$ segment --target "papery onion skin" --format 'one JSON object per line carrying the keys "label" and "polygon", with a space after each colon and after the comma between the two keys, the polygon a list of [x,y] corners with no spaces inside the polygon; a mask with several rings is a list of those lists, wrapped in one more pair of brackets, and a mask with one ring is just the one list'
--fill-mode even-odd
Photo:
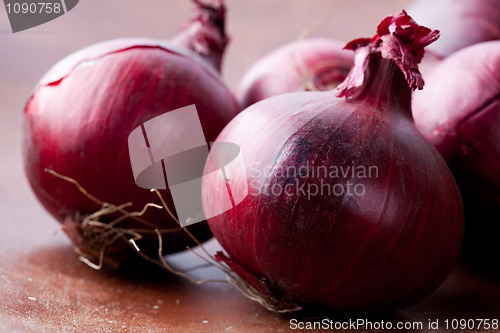
{"label": "papery onion skin", "polygon": [[487,41],[500,39],[500,1],[496,0],[415,0],[407,9],[408,13],[418,22],[426,26],[431,26],[441,31],[441,37],[438,41],[427,48],[427,51],[436,55],[442,58],[446,57],[463,48],[474,44]]}
{"label": "papery onion skin", "polygon": [[[417,26],[404,13],[384,20],[378,31],[386,36],[369,39],[360,39],[348,44],[356,50],[357,65],[337,93],[354,96],[345,100],[335,97],[333,92],[311,92],[293,93],[272,97],[250,106],[231,121],[217,138],[218,142],[231,142],[240,146],[247,176],[237,170],[225,170],[225,178],[213,170],[209,159],[205,168],[212,176],[203,182],[203,202],[206,213],[213,217],[208,220],[210,228],[227,253],[219,253],[218,258],[226,263],[247,283],[253,287],[271,309],[279,311],[306,308],[312,304],[337,310],[371,312],[395,310],[411,305],[432,292],[447,276],[457,260],[463,236],[463,208],[458,188],[448,167],[436,149],[417,131],[411,117],[409,84],[415,88],[422,86],[420,75],[414,68],[422,48],[436,38],[423,29],[421,37],[403,41],[411,46],[419,45],[413,52],[403,51],[411,63],[398,68],[392,60],[390,41],[398,43],[381,28],[404,26],[400,35],[406,34],[405,25]],[[357,178],[348,173],[346,177],[301,177],[298,169],[310,167],[345,168],[355,166],[378,167],[378,177]],[[300,191],[300,187],[315,184],[319,187],[325,183],[332,187],[349,181],[362,185],[367,192],[363,195],[309,195]],[[248,189],[248,196],[238,205],[223,213],[222,207],[227,206],[227,187],[231,188],[233,197],[239,197]]]}
{"label": "papery onion skin", "polygon": [[[80,227],[81,219],[101,208],[79,192],[75,186],[44,171],[49,169],[78,181],[83,188],[98,199],[117,205],[133,202],[128,211],[141,211],[145,203],[160,203],[156,195],[136,185],[131,167],[128,146],[128,135],[146,121],[172,110],[195,103],[207,141],[214,140],[226,123],[241,110],[233,95],[220,78],[215,67],[219,64],[227,39],[222,27],[213,24],[206,14],[207,8],[200,3],[198,14],[178,37],[179,42],[166,43],[147,39],[119,39],[96,44],[72,54],[58,63],[41,79],[25,106],[23,151],[26,174],[34,192],[47,211],[64,225],[64,229],[77,247],[87,255],[98,254],[102,246],[98,239],[87,239]],[[116,227],[138,229],[145,238],[136,244],[145,253],[157,257],[159,244],[155,229],[163,230],[177,228],[178,224],[168,216],[167,211],[152,208],[142,217],[152,224],[147,225],[128,219],[119,223]],[[183,230],[163,234],[163,254],[183,250],[194,243]],[[135,250],[121,239],[106,249],[106,257],[118,263],[134,258]],[[188,228],[201,242],[211,236],[205,222]],[[187,35],[209,45],[204,51],[185,48]],[[174,208],[170,192],[163,189],[162,194],[171,210]],[[159,136],[156,140],[169,140]],[[221,2],[219,11],[225,8]]]}
{"label": "papery onion skin", "polygon": [[296,41],[285,45],[273,51],[256,62],[245,74],[239,84],[237,96],[243,108],[269,97],[284,93],[311,90],[331,90],[344,80],[353,64],[353,53],[343,49],[344,43],[335,40],[324,38],[311,38]]}
{"label": "papery onion skin", "polygon": [[497,237],[500,231],[500,57],[500,41],[491,41],[470,46],[459,51],[444,60],[426,79],[427,88],[414,94],[414,99],[412,103],[414,119],[417,127],[422,133],[440,152],[447,161],[459,184],[464,202],[466,217],[466,236],[467,252],[478,254],[477,258],[498,258],[499,248]]}

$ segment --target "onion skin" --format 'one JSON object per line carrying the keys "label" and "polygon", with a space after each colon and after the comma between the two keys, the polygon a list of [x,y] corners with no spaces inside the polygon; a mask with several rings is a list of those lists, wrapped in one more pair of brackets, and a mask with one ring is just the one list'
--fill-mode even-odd
{"label": "onion skin", "polygon": [[446,57],[463,48],[474,44],[487,41],[500,39],[500,1],[496,0],[415,0],[408,8],[408,13],[418,22],[426,26],[431,26],[441,31],[441,37],[438,41],[427,48],[430,53],[433,53],[442,58]]}
{"label": "onion skin", "polygon": [[498,258],[499,249],[497,238],[500,231],[500,154],[500,41],[492,41],[477,44],[463,49],[447,58],[428,75],[426,89],[414,94],[414,99],[412,103],[414,119],[417,127],[422,133],[440,152],[448,163],[458,182],[464,202],[466,217],[466,250],[477,258]]}
{"label": "onion skin", "polygon": [[[129,157],[128,138],[131,131],[146,121],[171,110],[193,104],[196,106],[207,141],[214,140],[222,129],[240,110],[238,103],[210,64],[220,64],[221,52],[227,41],[225,36],[219,48],[207,49],[205,54],[184,48],[182,43],[166,43],[144,39],[127,39],[113,40],[90,46],[67,57],[57,64],[42,78],[29,99],[24,110],[24,134],[23,149],[26,174],[34,193],[48,212],[64,225],[64,229],[77,247],[88,256],[98,253],[103,245],[96,239],[89,239],[80,228],[81,219],[101,208],[78,191],[75,186],[44,171],[50,169],[77,181],[91,194],[99,199],[116,205],[133,202],[128,211],[140,211],[147,202],[158,203],[158,197],[146,189],[141,189],[135,184]],[[128,219],[120,223],[119,227],[145,230],[143,240],[136,243],[142,251],[155,257],[158,253],[158,239],[153,229],[175,229],[179,225],[163,210],[151,209],[142,217],[152,224],[147,225]],[[169,253],[182,250],[194,243],[184,231],[163,234],[163,253]],[[129,260],[135,251],[126,242],[118,241],[106,250],[106,258],[118,262]],[[189,29],[203,42],[208,37],[201,32],[210,32],[208,38],[221,28],[212,25],[203,13],[206,8],[201,7],[201,12],[195,19],[197,29]],[[201,242],[212,236],[205,223],[200,223],[188,228]],[[163,190],[162,195],[172,210],[173,203],[169,190]]]}
{"label": "onion skin", "polygon": [[[226,170],[234,198],[248,189],[249,194],[239,205],[217,216],[227,204],[225,181],[221,175],[203,179],[203,204],[208,215],[210,228],[227,253],[217,255],[258,293],[270,309],[277,311],[302,309],[317,306],[346,311],[374,312],[396,310],[413,304],[433,291],[447,276],[457,260],[463,236],[463,208],[458,188],[448,167],[438,152],[416,129],[412,121],[410,106],[411,87],[418,88],[424,83],[411,64],[398,68],[386,48],[396,37],[382,31],[384,26],[410,23],[412,27],[416,26],[404,13],[384,20],[378,31],[386,37],[355,40],[347,45],[356,49],[356,64],[350,75],[336,91],[341,96],[351,95],[346,99],[336,98],[332,92],[313,92],[291,93],[269,98],[249,107],[232,120],[217,138],[218,142],[231,142],[240,146],[247,176]],[[349,174],[343,178],[302,177],[282,171],[291,168],[297,170],[306,165],[327,167],[378,166],[378,177],[357,178]],[[273,194],[272,188],[286,188],[290,184],[297,184],[293,189],[314,184],[320,186],[320,179],[331,186],[349,181],[361,184],[366,190],[366,195],[306,195],[299,192]],[[415,48],[414,52],[403,51],[410,60],[419,58],[422,48],[437,36],[426,35],[431,31],[422,30],[422,38],[404,40],[405,45],[416,46],[428,36],[429,40]],[[212,172],[211,163],[207,161],[206,172]]]}
{"label": "onion skin", "polygon": [[226,9],[224,4],[224,0],[213,0],[213,5],[204,4],[201,0],[192,0],[200,10],[185,25],[184,29],[180,32],[172,39],[172,43],[185,49],[193,51],[195,55],[200,55],[214,68],[219,72],[221,71],[222,61],[222,56],[230,39],[225,32],[225,23]]}
{"label": "onion skin", "polygon": [[318,90],[323,91],[333,89],[344,80],[353,64],[353,53],[343,49],[344,44],[334,40],[323,38],[311,38],[289,43],[273,51],[256,62],[245,74],[239,84],[237,96],[240,103],[244,108],[263,99],[283,93],[311,90]]}

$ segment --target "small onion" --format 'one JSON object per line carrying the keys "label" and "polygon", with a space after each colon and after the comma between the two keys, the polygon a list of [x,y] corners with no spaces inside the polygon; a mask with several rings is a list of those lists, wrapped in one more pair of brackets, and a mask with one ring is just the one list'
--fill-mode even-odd
{"label": "small onion", "polygon": [[297,41],[283,46],[273,51],[256,62],[245,74],[240,82],[237,96],[243,108],[269,97],[285,93],[312,90],[318,90],[323,91],[333,89],[344,80],[353,64],[353,54],[343,49],[343,44],[334,40],[323,38],[312,38]]}
{"label": "small onion", "polygon": [[[449,169],[437,150],[417,131],[412,120],[410,104],[411,89],[422,88],[423,84],[417,65],[423,54],[423,47],[438,38],[438,32],[419,26],[404,12],[382,20],[373,39],[357,39],[348,44],[346,48],[355,50],[355,65],[348,77],[337,89],[337,97],[331,92],[305,92],[285,94],[264,100],[249,107],[232,120],[217,138],[217,142],[230,142],[239,145],[245,168],[245,173],[227,167],[223,176],[215,171],[209,158],[205,167],[208,175],[203,184],[203,202],[210,228],[227,253],[219,253],[217,257],[232,268],[268,308],[278,311],[296,310],[314,304],[339,310],[358,311],[394,310],[413,304],[433,291],[448,275],[455,263],[461,247],[463,232],[463,208],[458,188]],[[232,197],[240,197],[248,190],[246,198],[231,209],[227,189],[231,189]]]}
{"label": "small onion", "polygon": [[[49,213],[64,225],[64,229],[77,247],[88,256],[100,254],[106,248],[106,257],[119,262],[130,259],[134,249],[113,233],[106,234],[107,228],[99,227],[82,230],[81,223],[84,218],[102,208],[79,191],[75,186],[44,171],[49,169],[77,181],[88,192],[102,201],[117,205],[132,202],[131,211],[141,211],[146,203],[158,203],[158,197],[146,189],[139,188],[134,181],[128,149],[128,135],[146,121],[172,110],[195,104],[207,141],[214,140],[222,129],[240,110],[238,103],[218,75],[223,51],[228,41],[224,31],[225,8],[222,1],[212,7],[195,0],[198,7],[197,14],[171,43],[145,39],[122,39],[106,41],[81,50],[60,61],[41,79],[27,102],[24,112],[24,163],[27,176],[34,193]],[[151,209],[142,217],[146,224],[130,218],[114,226],[120,230],[135,229],[145,237],[137,243],[141,250],[156,257],[159,246],[155,228],[162,230],[177,228],[178,224],[163,210]],[[184,231],[163,233],[163,252],[168,253],[182,250],[193,243]],[[205,222],[188,228],[201,242],[212,236]],[[173,204],[170,192],[166,190],[161,192],[171,209]],[[109,216],[105,223],[117,217]]]}
{"label": "small onion", "polygon": [[463,49],[447,58],[428,75],[426,89],[415,94],[412,104],[416,126],[422,133],[441,153],[447,161],[459,184],[464,202],[466,217],[466,245],[469,253],[481,253],[481,257],[498,257],[499,250],[497,237],[500,232],[500,62],[500,41],[491,41],[477,44]]}

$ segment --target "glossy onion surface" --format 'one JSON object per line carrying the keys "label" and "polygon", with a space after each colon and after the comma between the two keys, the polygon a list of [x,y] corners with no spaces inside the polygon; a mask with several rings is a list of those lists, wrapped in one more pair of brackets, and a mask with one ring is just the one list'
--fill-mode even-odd
{"label": "glossy onion surface", "polygon": [[[433,291],[447,276],[457,260],[463,238],[463,210],[460,194],[452,174],[440,154],[416,129],[412,120],[410,106],[411,89],[422,88],[423,82],[415,65],[423,55],[422,48],[437,38],[437,32],[418,26],[404,12],[381,22],[376,37],[352,41],[347,47],[356,50],[356,66],[337,91],[338,98],[331,92],[308,92],[284,94],[258,102],[242,112],[220,134],[216,141],[236,143],[240,148],[246,172],[228,168],[223,175],[213,170],[211,160],[207,161],[206,170],[213,173],[203,184],[204,209],[210,215],[209,226],[227,253],[219,253],[219,259],[225,262],[265,300],[268,307],[277,310],[302,308],[312,304],[348,311],[376,311],[400,309],[421,299]],[[227,211],[231,199],[244,195],[246,190],[248,194],[242,202]]]}

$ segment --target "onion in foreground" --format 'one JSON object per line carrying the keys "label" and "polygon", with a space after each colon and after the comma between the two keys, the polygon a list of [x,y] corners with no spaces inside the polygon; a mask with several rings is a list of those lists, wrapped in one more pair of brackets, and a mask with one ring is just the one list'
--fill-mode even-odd
{"label": "onion in foreground", "polygon": [[[27,176],[34,193],[46,209],[60,222],[75,245],[86,256],[102,256],[120,262],[130,259],[135,251],[127,241],[131,236],[124,231],[131,230],[143,236],[137,244],[141,250],[157,257],[159,244],[155,229],[163,230],[163,252],[168,253],[183,250],[194,242],[164,210],[149,209],[139,222],[137,218],[128,218],[110,227],[109,222],[115,219],[116,215],[105,216],[101,222],[109,224],[82,228],[82,220],[102,208],[77,190],[75,186],[44,171],[49,169],[77,181],[88,192],[102,201],[117,205],[131,202],[130,211],[141,211],[147,203],[158,202],[158,197],[146,189],[139,188],[134,181],[129,154],[128,137],[131,132],[146,121],[172,110],[194,104],[197,108],[202,127],[207,141],[213,141],[223,128],[240,110],[237,102],[218,74],[224,49],[228,41],[224,28],[225,7],[222,1],[212,7],[195,0],[198,13],[170,43],[144,39],[119,39],[96,44],[72,54],[55,65],[39,82],[25,106],[24,115],[24,163]],[[205,222],[188,228],[201,241],[208,239],[211,235]],[[164,135],[157,135],[156,140],[165,140],[164,144],[176,145],[175,140],[183,140],[182,136],[174,138],[169,136],[169,129],[165,129]],[[173,207],[171,195],[167,189],[161,193],[169,206]]]}
{"label": "onion in foreground", "polygon": [[[372,311],[395,310],[411,305],[435,290],[448,275],[457,260],[463,238],[463,211],[461,198],[453,176],[440,154],[416,129],[412,120],[410,104],[411,89],[422,88],[423,82],[417,66],[423,55],[423,48],[438,37],[438,32],[419,26],[404,12],[382,20],[373,39],[356,39],[346,46],[355,51],[355,65],[347,78],[337,89],[337,97],[331,92],[305,92],[285,94],[267,99],[250,106],[229,123],[218,137],[216,142],[230,142],[240,146],[245,172],[227,167],[223,175],[217,172],[211,159],[207,160],[203,189],[203,202],[210,228],[227,253],[217,256],[239,275],[268,308],[278,312],[298,310],[316,305],[345,311]],[[239,197],[248,190],[246,198],[231,209],[231,197]],[[233,195],[226,195],[229,187]]]}

